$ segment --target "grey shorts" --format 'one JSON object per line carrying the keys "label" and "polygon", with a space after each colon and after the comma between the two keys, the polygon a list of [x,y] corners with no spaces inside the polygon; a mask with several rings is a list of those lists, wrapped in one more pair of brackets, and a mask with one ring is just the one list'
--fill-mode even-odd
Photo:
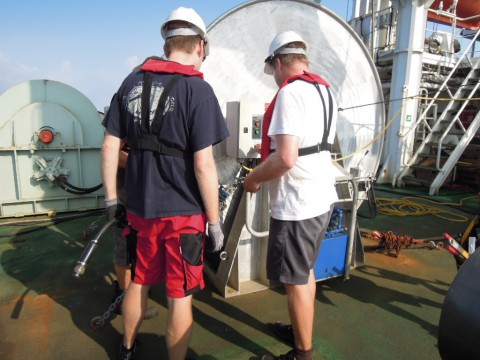
{"label": "grey shorts", "polygon": [[113,262],[114,264],[125,268],[129,267],[127,260],[127,242],[126,238],[122,236],[123,228],[119,228],[114,225],[112,228],[114,241]]}
{"label": "grey shorts", "polygon": [[286,284],[303,285],[308,283],[310,271],[314,266],[320,250],[321,245],[329,223],[333,208],[333,206],[328,213],[310,219],[295,221],[288,221],[278,220],[271,218],[270,223],[267,258],[267,276],[269,280],[280,282]]}

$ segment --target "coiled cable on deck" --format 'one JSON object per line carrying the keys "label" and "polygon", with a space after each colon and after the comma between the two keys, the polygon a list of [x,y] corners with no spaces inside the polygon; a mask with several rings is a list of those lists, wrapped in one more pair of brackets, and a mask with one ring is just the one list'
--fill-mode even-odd
{"label": "coiled cable on deck", "polygon": [[427,204],[422,202],[432,203],[437,205],[450,206],[452,205],[461,206],[464,201],[473,197],[468,197],[461,200],[460,203],[442,203],[423,198],[409,196],[400,199],[377,197],[377,211],[382,214],[392,216],[415,216],[432,215],[453,222],[466,222],[469,220],[466,216],[452,212],[444,210],[438,207]]}

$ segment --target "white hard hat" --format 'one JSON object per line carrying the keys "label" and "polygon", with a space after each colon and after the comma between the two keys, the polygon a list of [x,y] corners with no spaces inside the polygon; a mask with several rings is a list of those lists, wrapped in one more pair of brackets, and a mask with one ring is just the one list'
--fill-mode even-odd
{"label": "white hard hat", "polygon": [[300,54],[307,55],[306,50],[299,48],[289,48],[284,46],[294,42],[303,42],[308,50],[308,46],[307,42],[302,39],[302,37],[293,31],[284,31],[286,32],[281,32],[276,35],[270,44],[268,56],[265,60],[264,72],[269,75],[273,75],[273,69],[270,64],[274,57],[279,54]]}
{"label": "white hard hat", "polygon": [[[197,14],[195,10],[191,8],[179,7],[171,12],[161,27],[161,34],[164,40],[165,40],[171,37],[178,36],[199,35],[205,42],[205,56],[208,56],[209,52],[209,42],[207,33],[205,25],[201,17]],[[172,21],[184,21],[189,23],[193,26],[190,28],[181,28],[169,30],[166,29],[166,24]]]}

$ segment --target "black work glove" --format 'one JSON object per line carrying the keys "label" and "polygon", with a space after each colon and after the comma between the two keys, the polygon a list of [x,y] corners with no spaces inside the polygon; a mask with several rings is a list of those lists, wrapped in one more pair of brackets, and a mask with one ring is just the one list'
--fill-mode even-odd
{"label": "black work glove", "polygon": [[207,241],[208,243],[206,247],[207,251],[212,252],[217,252],[221,250],[223,246],[224,238],[224,236],[220,223],[208,223],[207,226]]}
{"label": "black work glove", "polygon": [[109,200],[105,200],[106,208],[106,213],[107,221],[111,220],[116,219],[116,226],[120,228],[124,228],[125,227],[127,223],[126,214],[126,209],[124,205],[120,203],[119,203],[117,198]]}

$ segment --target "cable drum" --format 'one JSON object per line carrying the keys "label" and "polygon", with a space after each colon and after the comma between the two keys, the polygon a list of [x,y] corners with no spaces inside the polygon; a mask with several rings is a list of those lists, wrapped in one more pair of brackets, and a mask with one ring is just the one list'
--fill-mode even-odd
{"label": "cable drum", "polygon": [[367,49],[360,39],[349,25],[329,9],[310,1],[298,0],[282,0],[278,1],[249,1],[227,12],[212,23],[208,28],[211,45],[210,55],[202,66],[205,78],[212,86],[219,100],[225,115],[227,101],[261,101],[267,103],[271,101],[277,89],[274,78],[263,73],[264,60],[267,55],[269,44],[278,32],[292,30],[301,35],[309,44],[308,54],[311,64],[311,71],[320,75],[328,81],[340,107],[346,110],[339,112],[337,131],[338,143],[342,157],[348,156],[343,162],[344,169],[359,168],[359,176],[374,175],[378,168],[383,144],[383,137],[379,136],[377,141],[370,144],[383,130],[385,123],[385,113],[382,87],[374,64]]}
{"label": "cable drum", "polygon": [[101,123],[102,117],[93,104],[85,95],[68,85],[57,81],[46,80],[32,80],[21,83],[9,89],[0,96],[0,165],[4,171],[2,177],[2,193],[0,197],[0,217],[15,217],[74,211],[93,210],[103,207],[103,192],[101,188],[100,151],[105,131]]}

